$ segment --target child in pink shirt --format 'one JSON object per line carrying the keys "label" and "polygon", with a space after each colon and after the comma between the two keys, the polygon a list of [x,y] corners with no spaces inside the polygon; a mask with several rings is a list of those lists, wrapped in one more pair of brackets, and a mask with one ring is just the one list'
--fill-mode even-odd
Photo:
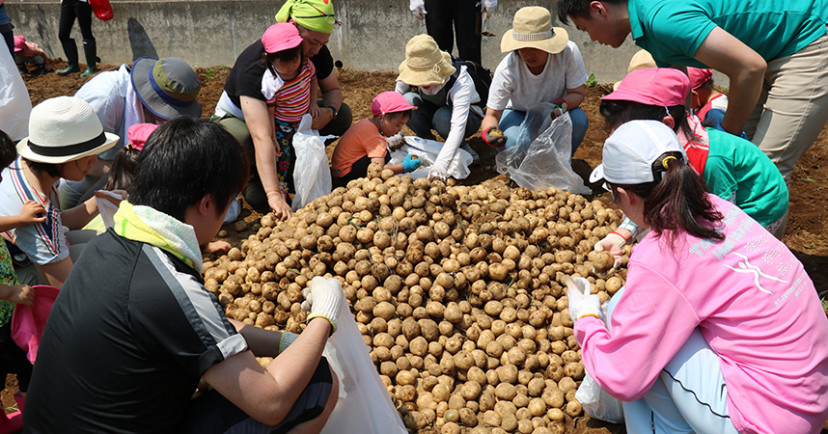
{"label": "child in pink shirt", "polygon": [[705,192],[702,182],[686,162],[686,157],[672,129],[657,121],[633,121],[620,126],[603,146],[603,164],[592,173],[592,181],[602,181],[626,215],[639,225],[652,230],[633,250],[629,263],[626,287],[611,300],[609,331],[601,320],[600,299],[588,291],[569,290],[569,310],[586,369],[603,389],[624,402],[627,430],[636,433],[639,429],[689,432],[818,433],[828,417],[828,323],[810,277],[788,248],[737,207]]}

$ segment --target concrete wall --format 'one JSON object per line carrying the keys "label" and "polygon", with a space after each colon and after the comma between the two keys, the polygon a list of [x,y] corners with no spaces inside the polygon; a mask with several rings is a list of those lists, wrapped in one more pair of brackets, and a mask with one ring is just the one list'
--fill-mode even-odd
{"label": "concrete wall", "polygon": [[[283,1],[247,0],[174,0],[161,2],[148,0],[115,1],[113,5],[115,18],[107,23],[93,18],[93,32],[98,42],[98,55],[104,63],[117,64],[131,61],[142,56],[180,56],[196,66],[232,65],[237,55],[248,45],[260,37],[264,30],[275,21],[273,17]],[[404,47],[409,38],[425,31],[425,24],[411,16],[407,0],[335,0],[337,18],[345,24],[332,34],[327,46],[346,69],[376,71],[382,70],[395,71],[404,57]],[[57,36],[60,4],[56,2],[8,0],[5,4],[15,27],[14,32],[40,44],[51,57],[63,57],[63,50]],[[618,81],[626,72],[629,59],[637,49],[630,40],[617,50],[591,41],[586,33],[578,31],[572,26],[565,26],[571,39],[577,43],[582,53],[588,73],[593,73],[599,82]],[[554,11],[555,0],[501,0],[495,14],[484,25],[484,30],[494,33],[493,37],[483,37],[483,64],[493,70],[503,56],[499,49],[501,36],[511,27],[513,15],[521,6],[540,5]],[[81,38],[76,24],[72,36],[80,43]],[[719,84],[726,85],[718,76]]]}

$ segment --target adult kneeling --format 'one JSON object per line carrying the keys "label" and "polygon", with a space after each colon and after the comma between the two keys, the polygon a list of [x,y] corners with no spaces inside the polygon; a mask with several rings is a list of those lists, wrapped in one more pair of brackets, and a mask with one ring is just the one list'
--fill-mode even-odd
{"label": "adult kneeling", "polygon": [[[216,107],[215,117],[242,145],[250,156],[251,178],[244,191],[245,199],[255,208],[269,207],[278,218],[285,219],[291,215],[290,207],[281,193],[277,175],[273,120],[269,118],[266,99],[262,88],[262,79],[268,68],[263,40],[257,40],[245,49],[238,57],[227,79],[223,93]],[[328,0],[288,0],[276,16],[277,22],[289,22],[295,25],[302,39],[302,55],[313,63],[322,97],[318,104],[320,108],[319,113],[313,121],[312,128],[320,131],[321,135],[342,135],[350,127],[352,120],[350,109],[344,104],[338,81],[333,71],[333,58],[325,45],[338,22],[334,18],[333,4]]]}

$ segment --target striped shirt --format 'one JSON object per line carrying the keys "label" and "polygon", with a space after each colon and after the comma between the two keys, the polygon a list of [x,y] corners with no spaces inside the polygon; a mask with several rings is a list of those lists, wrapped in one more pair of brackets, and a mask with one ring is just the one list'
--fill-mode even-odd
{"label": "striped shirt", "polygon": [[309,111],[311,82],[316,77],[316,71],[313,63],[305,60],[298,75],[290,80],[284,81],[279,77],[274,77],[270,71],[266,69],[262,82],[262,91],[268,106],[273,106],[275,118],[283,122],[294,123],[300,122],[303,115]]}

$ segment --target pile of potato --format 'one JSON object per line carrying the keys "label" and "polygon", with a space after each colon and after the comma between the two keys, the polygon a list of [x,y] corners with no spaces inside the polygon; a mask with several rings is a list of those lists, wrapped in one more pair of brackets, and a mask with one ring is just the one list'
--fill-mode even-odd
{"label": "pile of potato", "polygon": [[585,276],[605,301],[623,285],[624,268],[616,273],[610,254],[593,252],[593,245],[616,227],[621,212],[585,198],[552,188],[536,192],[491,181],[472,187],[395,175],[375,162],[369,169],[369,175],[314,201],[285,222],[277,224],[272,215],[262,217],[258,231],[226,255],[205,264],[205,287],[218,297],[228,316],[259,327],[300,332],[305,322],[301,291],[314,275],[332,276],[340,280],[371,356],[406,425],[413,431],[429,427],[446,433],[475,432],[563,433],[566,422],[584,413],[574,394],[585,373],[568,312],[564,276]]}

